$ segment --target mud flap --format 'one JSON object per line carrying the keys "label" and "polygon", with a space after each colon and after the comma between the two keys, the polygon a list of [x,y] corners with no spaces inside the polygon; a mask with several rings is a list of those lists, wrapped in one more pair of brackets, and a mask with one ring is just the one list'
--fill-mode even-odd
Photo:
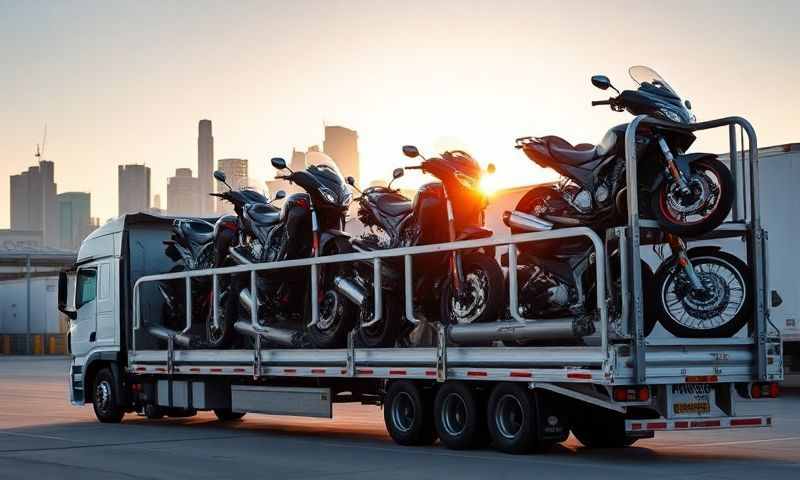
{"label": "mud flap", "polygon": [[532,391],[538,417],[536,423],[538,432],[537,437],[540,442],[552,442],[557,443],[565,441],[568,437],[570,432],[567,411],[564,405],[563,397],[559,397],[554,393],[539,389]]}

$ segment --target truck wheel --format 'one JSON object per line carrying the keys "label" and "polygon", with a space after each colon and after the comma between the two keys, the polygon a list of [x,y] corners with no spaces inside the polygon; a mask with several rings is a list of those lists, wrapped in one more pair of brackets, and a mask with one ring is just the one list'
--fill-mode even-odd
{"label": "truck wheel", "polygon": [[154,420],[161,419],[167,414],[160,406],[149,404],[144,407],[144,415],[149,419]]}
{"label": "truck wheel", "polygon": [[532,397],[524,386],[513,383],[499,383],[494,389],[490,397],[487,411],[489,431],[494,447],[503,452],[517,454],[530,452],[537,448],[536,408]]}
{"label": "truck wheel", "polygon": [[404,380],[392,382],[386,394],[384,409],[384,419],[389,434],[396,443],[407,446],[418,445],[431,445],[436,439],[430,395],[424,393],[417,384]]}
{"label": "truck wheel", "polygon": [[246,415],[246,412],[235,412],[230,409],[213,409],[214,413],[219,421],[226,422],[234,421],[239,420]]}
{"label": "truck wheel", "polygon": [[120,423],[124,415],[124,411],[120,405],[119,390],[119,386],[112,372],[109,368],[103,368],[97,374],[95,378],[93,392],[93,406],[96,417],[102,423]]}
{"label": "truck wheel", "polygon": [[599,408],[588,408],[584,406],[577,410],[583,413],[572,419],[572,432],[582,445],[588,448],[621,448],[632,445],[638,439],[626,436],[624,423],[625,419],[621,413]]}
{"label": "truck wheel", "polygon": [[475,391],[461,382],[447,382],[437,392],[434,404],[435,426],[441,442],[448,448],[456,450],[470,449],[481,446],[487,438],[485,414],[485,409]]}

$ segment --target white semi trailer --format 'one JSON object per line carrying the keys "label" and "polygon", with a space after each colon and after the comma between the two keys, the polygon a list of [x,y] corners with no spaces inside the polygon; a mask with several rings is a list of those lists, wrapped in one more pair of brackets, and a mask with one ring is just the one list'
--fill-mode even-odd
{"label": "white semi trailer", "polygon": [[[628,225],[610,230],[605,239],[584,227],[400,249],[166,274],[172,264],[162,253],[172,225],[170,219],[140,214],[123,216],[92,233],[81,246],[74,270],[61,276],[60,305],[71,317],[70,397],[75,405],[91,403],[100,422],[119,422],[125,413],[135,412],[152,417],[192,415],[201,410],[213,410],[220,420],[236,420],[248,412],[272,414],[330,417],[335,401],[382,405],[387,428],[394,441],[408,445],[432,443],[437,437],[449,448],[465,448],[488,443],[505,452],[526,452],[565,440],[570,432],[589,447],[622,447],[665,430],[768,427],[773,422],[768,412],[740,416],[736,405],[753,397],[776,397],[783,374],[781,333],[770,326],[765,275],[764,234],[757,215],[743,215],[741,210],[703,242],[732,237],[745,246],[756,292],[752,315],[744,332],[730,338],[693,339],[645,336],[639,260],[640,243],[659,241],[658,231],[638,217],[636,195],[630,195]],[[509,311],[518,310],[515,268],[517,244],[579,236],[588,237],[594,245],[597,286],[596,333],[578,343],[523,347],[516,340],[548,328],[547,321],[513,318],[493,324],[438,326],[434,346],[406,348],[356,348],[351,340],[345,349],[266,348],[270,330],[259,323],[252,308],[249,322],[240,322],[239,334],[252,336],[252,348],[215,349],[195,348],[186,338],[196,321],[187,307],[185,329],[165,328],[158,281],[184,279],[187,286],[201,277],[211,277],[215,287],[225,275],[248,275],[255,284],[257,272],[279,275],[286,268],[306,268],[313,286],[319,264],[368,260],[379,273],[383,258],[403,257],[405,294],[403,302],[407,321],[416,322],[411,291],[413,255],[482,247],[507,249],[509,261]],[[696,124],[696,130],[732,125],[742,125],[751,137],[749,173],[758,179],[758,157],[754,135],[745,120],[735,118]],[[620,283],[605,281],[610,260],[620,261]],[[757,189],[743,182],[740,193],[750,205],[757,202]],[[621,288],[621,305],[611,305],[609,288]],[[465,338],[490,340],[482,346],[458,346]],[[636,118],[628,132],[630,138],[640,122],[658,122],[648,118]],[[628,154],[628,167],[635,179],[635,154]],[[611,249],[619,249],[619,256],[610,256]],[[376,299],[383,293],[377,284]]]}

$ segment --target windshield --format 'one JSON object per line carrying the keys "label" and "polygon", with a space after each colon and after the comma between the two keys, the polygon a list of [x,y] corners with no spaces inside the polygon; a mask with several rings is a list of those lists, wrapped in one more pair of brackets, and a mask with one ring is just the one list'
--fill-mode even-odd
{"label": "windshield", "polygon": [[316,167],[322,171],[326,171],[340,178],[344,178],[333,159],[329,156],[321,152],[311,151],[306,154],[306,166],[309,167],[313,166]]}
{"label": "windshield", "polygon": [[677,97],[679,97],[678,93],[668,84],[664,78],[659,75],[656,71],[646,66],[633,66],[629,68],[629,74],[634,81],[640,86],[644,86],[645,83],[657,88],[665,90]]}

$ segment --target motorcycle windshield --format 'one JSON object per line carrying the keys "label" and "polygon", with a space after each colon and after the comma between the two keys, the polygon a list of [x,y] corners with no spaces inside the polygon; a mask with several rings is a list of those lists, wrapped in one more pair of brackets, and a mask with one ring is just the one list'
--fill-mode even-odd
{"label": "motorcycle windshield", "polygon": [[266,197],[262,194],[252,189],[243,189],[239,191],[246,200],[245,204],[246,203],[267,203],[268,201]]}
{"label": "motorcycle windshield", "polygon": [[672,96],[680,98],[680,96],[666,81],[663,77],[659,75],[656,71],[649,67],[645,66],[633,66],[629,68],[629,75],[638,86],[647,88],[648,85],[667,92]]}

